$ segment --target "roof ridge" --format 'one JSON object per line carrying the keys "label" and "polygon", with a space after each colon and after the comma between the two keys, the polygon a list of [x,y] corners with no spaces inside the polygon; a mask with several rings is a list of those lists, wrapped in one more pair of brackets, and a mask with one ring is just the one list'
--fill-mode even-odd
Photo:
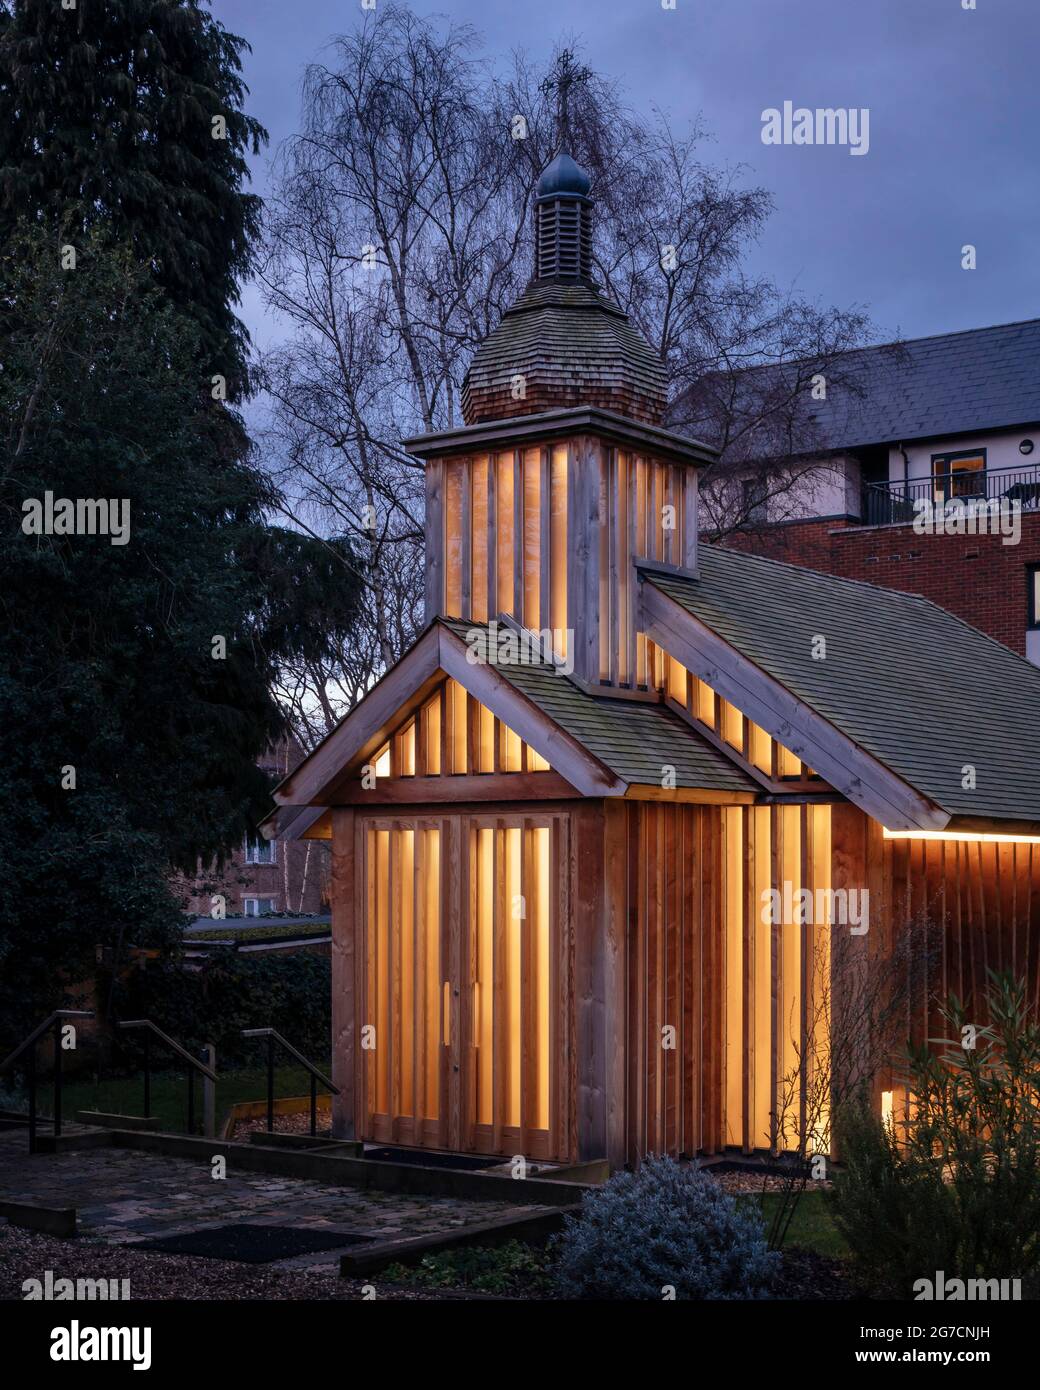
{"label": "roof ridge", "polygon": [[[867,580],[861,580],[800,564],[779,560],[773,557],[701,540],[698,545],[714,552],[740,556],[766,565],[770,565],[860,588],[916,600],[945,612],[949,612],[921,594],[884,585]],[[664,573],[663,577],[692,578],[684,575],[670,576]]]}
{"label": "roof ridge", "polygon": [[910,347],[911,345],[964,336],[971,336],[1005,329],[1036,325],[1040,326],[1040,318],[1027,319],[987,325],[919,336],[914,338],[897,338],[847,349],[838,356],[875,351],[895,347]]}
{"label": "roof ridge", "polygon": [[[704,542],[710,550],[742,555],[750,559],[796,571],[806,572],[833,581],[917,601],[940,613],[945,618],[955,621],[975,635],[982,637],[1006,656],[1011,655],[1033,672],[1040,668],[1020,653],[994,638],[988,633],[970,623],[951,610],[922,594],[878,584],[865,580],[859,580],[770,557]],[[673,577],[682,578],[689,577],[679,575]]]}

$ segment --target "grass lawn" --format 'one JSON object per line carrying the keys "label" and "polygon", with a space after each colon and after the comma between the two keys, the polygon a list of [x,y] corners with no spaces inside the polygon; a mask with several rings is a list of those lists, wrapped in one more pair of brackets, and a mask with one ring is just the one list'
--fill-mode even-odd
{"label": "grass lawn", "polygon": [[[828,1194],[817,1190],[804,1193],[797,1206],[785,1242],[785,1246],[800,1246],[826,1256],[844,1258],[850,1253],[844,1239],[833,1222]],[[780,1200],[778,1194],[764,1194],[762,1201],[763,1214],[768,1225]]]}
{"label": "grass lawn", "polygon": [[[91,1079],[69,1079],[63,1086],[63,1114],[71,1119],[77,1110],[95,1110],[107,1113],[140,1115],[143,1107],[143,1077],[138,1076],[103,1078],[98,1085]],[[187,1080],[184,1070],[152,1073],[151,1082],[151,1112],[160,1118],[162,1130],[185,1131],[187,1122]],[[218,1073],[216,1096],[217,1124],[221,1125],[231,1105],[237,1102],[266,1099],[266,1068]],[[299,1066],[275,1067],[274,1080],[274,1098],[309,1095],[309,1074]],[[195,1096],[196,1127],[202,1129],[202,1078],[197,1076]],[[49,1086],[41,1087],[41,1109],[50,1114],[51,1094]],[[327,1074],[327,1060],[316,1063]]]}

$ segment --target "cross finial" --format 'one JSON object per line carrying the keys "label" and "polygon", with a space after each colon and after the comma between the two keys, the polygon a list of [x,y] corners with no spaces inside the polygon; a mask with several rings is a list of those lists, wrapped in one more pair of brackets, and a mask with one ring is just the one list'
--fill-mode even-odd
{"label": "cross finial", "polygon": [[564,49],[558,55],[551,71],[540,85],[540,89],[547,97],[555,93],[557,98],[558,145],[561,150],[569,143],[570,136],[569,119],[569,100],[572,87],[587,84],[593,75],[590,68],[577,64],[573,50]]}

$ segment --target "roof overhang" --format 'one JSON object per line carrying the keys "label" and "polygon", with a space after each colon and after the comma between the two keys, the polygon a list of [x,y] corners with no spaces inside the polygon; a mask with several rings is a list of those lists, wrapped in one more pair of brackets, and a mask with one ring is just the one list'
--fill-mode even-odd
{"label": "roof overhang", "polygon": [[698,618],[654,584],[654,569],[637,563],[639,582],[639,629],[824,778],[830,786],[890,830],[940,830],[950,822],[950,814],[908,784],[776,680],[761,669]]}
{"label": "roof overhang", "polygon": [[671,431],[645,424],[615,412],[593,407],[574,407],[485,422],[451,431],[421,435],[402,441],[407,452],[423,459],[470,453],[484,449],[521,446],[567,435],[587,433],[661,457],[700,467],[715,463],[719,452],[712,447]]}
{"label": "roof overhang", "polygon": [[[450,629],[435,620],[396,665],[387,673],[337,726],[272,792],[278,808],[306,807],[320,812],[340,800],[343,786],[352,781],[356,769],[377,751],[389,734],[416,711],[445,677],[452,677],[543,758],[582,796],[623,796],[628,785],[580,743],[564,731],[492,665],[472,659],[472,649]],[[264,822],[265,835],[280,834],[277,811]]]}

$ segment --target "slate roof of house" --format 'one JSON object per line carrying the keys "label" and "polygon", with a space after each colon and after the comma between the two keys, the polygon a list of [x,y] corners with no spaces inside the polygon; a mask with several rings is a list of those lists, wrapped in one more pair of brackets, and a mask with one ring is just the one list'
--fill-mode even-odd
{"label": "slate roof of house", "polygon": [[[719,546],[700,545],[697,580],[644,569],[641,576],[714,631],[739,652],[900,777],[952,815],[1040,820],[1040,669],[925,598],[833,576]],[[819,634],[826,638],[826,659],[813,660],[813,641]],[[962,787],[963,767],[976,767],[977,788]]]}
{"label": "slate roof of house", "polygon": [[[491,643],[491,665],[549,718],[626,783],[661,786],[663,767],[674,766],[677,787],[737,792],[760,792],[759,785],[665,705],[653,702],[593,696],[550,664],[522,655],[520,661],[506,663],[494,659],[495,643]],[[464,641],[488,625],[443,618],[438,621]]]}
{"label": "slate roof of house", "polygon": [[[812,448],[827,451],[1040,424],[1040,318],[866,348],[844,354],[840,369],[857,383],[857,390],[833,383],[826,401],[813,402]],[[685,408],[681,398],[673,409],[673,418],[679,419]],[[749,371],[771,371],[783,369],[753,368]]]}

